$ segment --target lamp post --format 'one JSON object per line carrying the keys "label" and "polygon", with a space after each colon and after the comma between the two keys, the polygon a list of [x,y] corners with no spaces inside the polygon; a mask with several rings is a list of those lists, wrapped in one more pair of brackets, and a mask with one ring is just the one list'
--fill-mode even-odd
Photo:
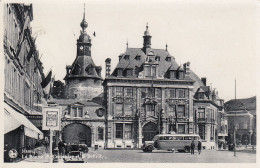
{"label": "lamp post", "polygon": [[[233,146],[234,154],[235,158],[236,156],[236,122],[235,124],[236,120],[236,113],[234,109],[234,111],[235,115],[233,119],[234,119],[234,123],[233,121],[234,125],[234,131],[233,129],[234,133],[234,148]],[[236,78],[235,80],[235,108],[237,104],[236,97]]]}

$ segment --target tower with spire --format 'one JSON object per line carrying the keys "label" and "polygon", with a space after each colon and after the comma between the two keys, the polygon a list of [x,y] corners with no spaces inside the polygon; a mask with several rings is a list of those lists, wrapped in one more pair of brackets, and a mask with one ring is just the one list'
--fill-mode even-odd
{"label": "tower with spire", "polygon": [[64,79],[66,83],[66,92],[67,98],[87,99],[91,99],[96,96],[100,94],[102,91],[102,83],[101,72],[102,68],[99,66],[95,66],[91,53],[91,37],[87,34],[87,30],[88,24],[85,18],[85,5],[84,7],[84,11],[83,18],[80,24],[82,30],[80,31],[80,35],[78,39],[77,40],[77,52],[76,57],[72,65],[66,67],[67,72],[65,77]]}
{"label": "tower with spire", "polygon": [[148,23],[147,22],[145,33],[144,31],[143,42],[143,51],[146,55],[148,53],[151,48],[151,40],[152,36],[150,35],[148,27]]}

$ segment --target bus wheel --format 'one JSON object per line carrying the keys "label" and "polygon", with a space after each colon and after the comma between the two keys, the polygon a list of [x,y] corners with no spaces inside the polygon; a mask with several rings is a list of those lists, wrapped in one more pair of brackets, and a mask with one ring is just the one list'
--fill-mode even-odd
{"label": "bus wheel", "polygon": [[189,146],[185,146],[184,149],[184,151],[187,152],[185,153],[190,152],[190,147]]}
{"label": "bus wheel", "polygon": [[152,146],[147,146],[146,149],[147,152],[152,152],[153,148]]}
{"label": "bus wheel", "polygon": [[145,148],[144,147],[143,152],[147,152],[147,148]]}

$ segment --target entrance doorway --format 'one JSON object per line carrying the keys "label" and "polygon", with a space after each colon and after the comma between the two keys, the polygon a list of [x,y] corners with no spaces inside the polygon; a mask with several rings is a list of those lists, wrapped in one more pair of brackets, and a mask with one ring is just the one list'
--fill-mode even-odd
{"label": "entrance doorway", "polygon": [[143,133],[143,142],[146,141],[151,141],[155,135],[157,135],[159,133],[158,129],[158,125],[154,123],[150,122],[146,124],[143,128],[142,135]]}
{"label": "entrance doorway", "polygon": [[77,144],[78,143],[83,144],[81,143],[86,144],[90,147],[91,145],[91,131],[90,127],[87,126],[82,124],[72,124],[65,126],[63,129],[62,138],[63,136],[63,141],[67,143]]}

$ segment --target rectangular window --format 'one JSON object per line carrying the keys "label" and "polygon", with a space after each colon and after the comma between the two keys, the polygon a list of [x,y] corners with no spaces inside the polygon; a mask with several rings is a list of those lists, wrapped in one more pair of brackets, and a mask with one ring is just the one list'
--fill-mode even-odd
{"label": "rectangular window", "polygon": [[168,116],[175,116],[174,112],[175,113],[174,107],[175,109],[175,106],[169,106],[168,111]]}
{"label": "rectangular window", "polygon": [[205,140],[205,126],[204,125],[200,125],[198,126],[199,130],[199,135],[202,140]]}
{"label": "rectangular window", "polygon": [[77,117],[77,108],[76,107],[72,107],[71,113],[71,117]]}
{"label": "rectangular window", "polygon": [[206,119],[205,118],[205,108],[199,108],[198,111],[198,118]]}
{"label": "rectangular window", "polygon": [[155,93],[156,91],[156,97],[160,99],[162,98],[162,90],[160,88],[156,88]]}
{"label": "rectangular window", "polygon": [[152,69],[151,75],[155,77],[156,75],[156,67],[152,67],[151,71]]}
{"label": "rectangular window", "polygon": [[114,114],[115,112],[115,116],[120,115],[124,114],[123,113],[123,104],[115,104],[115,110]]}
{"label": "rectangular window", "polygon": [[104,128],[100,127],[98,129],[98,140],[104,140],[104,135],[103,137],[104,133]]}
{"label": "rectangular window", "polygon": [[183,105],[178,105],[177,117],[180,118],[186,117],[185,116],[185,106]]}
{"label": "rectangular window", "polygon": [[149,116],[154,116],[154,105],[148,104],[146,106],[146,115]]}
{"label": "rectangular window", "polygon": [[123,124],[119,123],[117,123],[116,126],[116,138],[124,139],[123,138]]}
{"label": "rectangular window", "polygon": [[172,79],[176,78],[176,72],[174,71],[170,71],[170,78]]}
{"label": "rectangular window", "polygon": [[175,98],[175,89],[171,89],[169,90],[170,92],[170,98]]}
{"label": "rectangular window", "polygon": [[146,88],[141,88],[141,98],[145,98],[146,96]]}
{"label": "rectangular window", "polygon": [[178,89],[178,98],[185,98],[185,94],[184,89]]}
{"label": "rectangular window", "polygon": [[151,67],[149,66],[145,66],[144,68],[145,72],[145,76],[151,76]]}
{"label": "rectangular window", "polygon": [[131,69],[127,69],[126,72],[126,76],[129,76],[127,77],[132,76],[133,76],[133,72],[132,74],[133,70]]}
{"label": "rectangular window", "polygon": [[133,95],[133,89],[129,87],[127,87],[126,89],[125,87],[125,91],[124,95],[128,97],[132,97]]}
{"label": "rectangular window", "polygon": [[117,69],[117,76],[123,76],[123,72],[122,69]]}
{"label": "rectangular window", "polygon": [[116,87],[116,96],[123,96],[123,87]]}
{"label": "rectangular window", "polygon": [[185,134],[185,125],[183,124],[179,124],[178,127],[178,134]]}
{"label": "rectangular window", "polygon": [[125,124],[125,139],[132,139],[132,124]]}
{"label": "rectangular window", "polygon": [[154,90],[156,89],[152,88],[148,88],[148,97],[154,97]]}
{"label": "rectangular window", "polygon": [[133,108],[132,110],[133,105],[131,104],[125,104],[124,107],[124,112],[125,116],[128,115],[132,115],[133,113]]}
{"label": "rectangular window", "polygon": [[78,108],[78,117],[83,117],[83,109],[82,108]]}

